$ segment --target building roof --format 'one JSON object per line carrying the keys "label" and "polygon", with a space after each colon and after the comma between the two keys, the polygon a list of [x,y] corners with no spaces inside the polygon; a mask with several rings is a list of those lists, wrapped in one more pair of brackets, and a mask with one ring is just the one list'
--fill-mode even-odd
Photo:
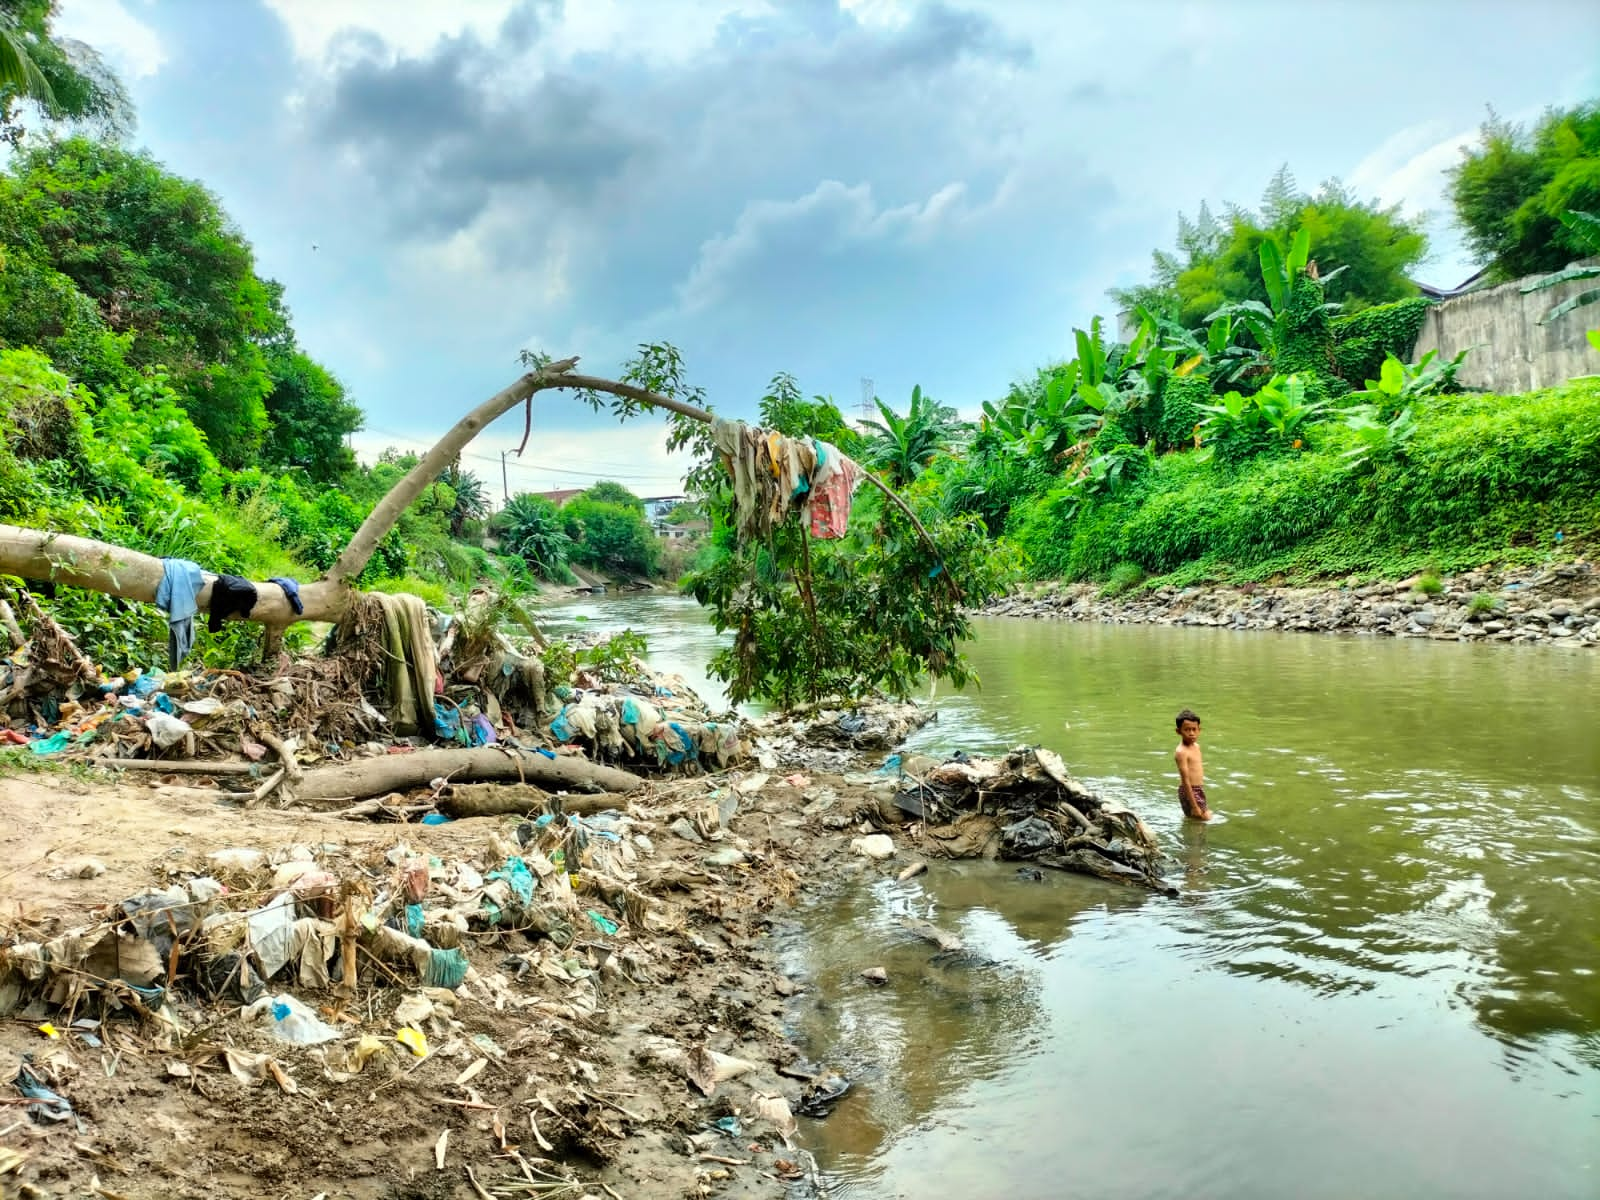
{"label": "building roof", "polygon": [[537,497],[547,500],[559,508],[569,501],[583,494],[586,489],[579,488],[555,490],[533,494]]}
{"label": "building roof", "polygon": [[1478,289],[1483,285],[1488,268],[1484,267],[1453,288],[1440,288],[1413,280],[1422,295],[1436,301],[1450,299]]}

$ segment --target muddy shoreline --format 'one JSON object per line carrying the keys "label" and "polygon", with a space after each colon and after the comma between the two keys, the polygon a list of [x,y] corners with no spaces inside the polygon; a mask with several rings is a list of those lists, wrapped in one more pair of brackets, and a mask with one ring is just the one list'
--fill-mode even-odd
{"label": "muddy shoreline", "polygon": [[1140,624],[1406,638],[1497,644],[1542,644],[1576,649],[1600,647],[1600,573],[1592,561],[1580,560],[1522,571],[1479,570],[1442,578],[1436,593],[1420,591],[1417,579],[1355,587],[1223,586],[1166,587],[1114,597],[1104,596],[1099,585],[1044,582],[982,608],[982,615],[1113,624]]}

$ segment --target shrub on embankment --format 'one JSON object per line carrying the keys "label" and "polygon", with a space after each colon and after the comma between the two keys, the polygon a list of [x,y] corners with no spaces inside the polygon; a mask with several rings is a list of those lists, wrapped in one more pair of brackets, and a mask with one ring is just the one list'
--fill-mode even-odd
{"label": "shrub on embankment", "polygon": [[1298,448],[1292,443],[1234,464],[1202,451],[1154,456],[1117,491],[1088,498],[1066,483],[1011,510],[1007,531],[1022,549],[1032,575],[1042,578],[1107,578],[1119,564],[1129,563],[1169,581],[1209,579],[1245,581],[1282,573],[1300,577],[1360,575],[1400,577],[1430,564],[1446,571],[1487,561],[1543,556],[1558,531],[1581,537],[1600,529],[1600,380],[1584,378],[1554,389],[1514,396],[1440,395],[1414,401],[1415,432],[1404,444],[1361,456],[1356,434],[1340,419],[1305,426]]}

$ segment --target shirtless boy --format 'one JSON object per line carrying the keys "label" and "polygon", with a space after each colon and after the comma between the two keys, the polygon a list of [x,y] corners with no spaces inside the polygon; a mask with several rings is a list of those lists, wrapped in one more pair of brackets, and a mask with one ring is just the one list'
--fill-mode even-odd
{"label": "shirtless boy", "polygon": [[1202,754],[1198,742],[1201,727],[1200,718],[1191,710],[1185,709],[1176,716],[1176,728],[1181,741],[1174,755],[1179,775],[1179,799],[1186,817],[1209,822],[1211,815],[1205,796]]}

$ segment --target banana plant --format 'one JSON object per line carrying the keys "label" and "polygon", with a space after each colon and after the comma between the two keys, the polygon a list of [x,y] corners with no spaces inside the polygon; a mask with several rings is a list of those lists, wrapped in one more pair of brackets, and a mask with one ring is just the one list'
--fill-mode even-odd
{"label": "banana plant", "polygon": [[[1236,333],[1241,327],[1249,332],[1257,345],[1257,352],[1244,361],[1236,360],[1231,369],[1233,378],[1276,361],[1287,342],[1290,307],[1296,282],[1307,270],[1310,260],[1310,236],[1308,230],[1302,229],[1295,233],[1286,251],[1274,238],[1263,238],[1258,253],[1261,276],[1270,304],[1249,300],[1225,304],[1205,319],[1214,327],[1221,318],[1230,321],[1225,330]],[[1328,314],[1337,313],[1341,305],[1325,302],[1320,308]],[[1326,283],[1347,268],[1341,267],[1320,279]]]}
{"label": "banana plant", "polygon": [[1385,411],[1395,411],[1402,402],[1442,392],[1453,386],[1457,374],[1466,357],[1475,347],[1467,347],[1447,362],[1438,362],[1438,350],[1430,350],[1414,365],[1407,365],[1391,353],[1386,357],[1377,380],[1367,380],[1364,389],[1350,393],[1347,399],[1353,402],[1368,402]]}

